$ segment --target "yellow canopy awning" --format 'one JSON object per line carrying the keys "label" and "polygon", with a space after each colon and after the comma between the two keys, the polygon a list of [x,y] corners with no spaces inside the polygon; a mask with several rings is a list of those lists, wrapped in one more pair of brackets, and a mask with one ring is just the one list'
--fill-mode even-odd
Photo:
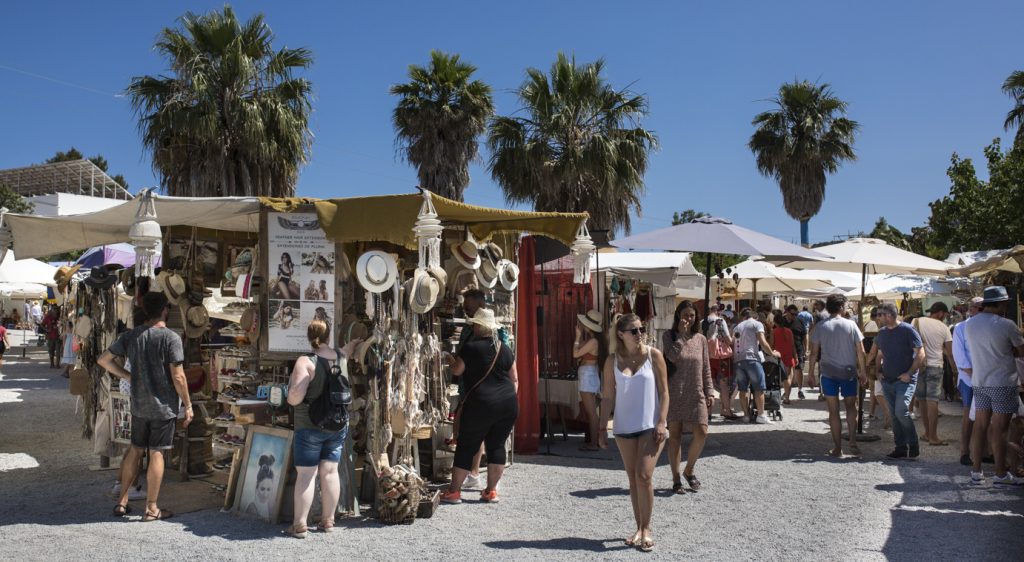
{"label": "yellow canopy awning", "polygon": [[[424,199],[422,194],[412,194],[357,197],[315,201],[315,205],[321,226],[329,238],[341,242],[366,241],[384,241],[408,247],[416,247],[416,239],[412,230]],[[578,228],[589,216],[585,213],[527,212],[480,207],[432,195],[433,204],[441,221],[446,225],[465,225],[478,240],[485,240],[496,234],[521,233],[543,235],[559,240],[568,245],[574,241]]]}

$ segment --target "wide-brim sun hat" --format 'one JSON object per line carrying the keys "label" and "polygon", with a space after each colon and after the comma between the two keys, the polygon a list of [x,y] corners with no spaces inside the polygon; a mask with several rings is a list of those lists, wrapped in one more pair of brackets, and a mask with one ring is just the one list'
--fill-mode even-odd
{"label": "wide-brim sun hat", "polygon": [[451,253],[458,263],[468,269],[474,270],[480,267],[481,261],[476,244],[471,241],[467,240],[460,243],[455,243],[450,246]]}
{"label": "wide-brim sun hat", "polygon": [[176,273],[169,273],[161,271],[161,274],[164,275],[163,284],[163,291],[169,302],[176,305],[180,303],[186,292],[186,284],[184,279]]}
{"label": "wide-brim sun hat", "polygon": [[499,264],[499,280],[504,290],[510,292],[515,291],[518,285],[520,271],[517,265],[509,260],[502,260]]}
{"label": "wide-brim sun hat", "polygon": [[444,269],[435,267],[436,268],[427,268],[427,273],[432,277],[437,280],[440,290],[440,294],[443,296],[447,288],[447,281],[448,277],[447,273]]}
{"label": "wide-brim sun hat", "polygon": [[119,280],[125,293],[130,296],[134,296],[136,291],[136,280],[134,267],[130,267],[124,269],[119,272]]}
{"label": "wide-brim sun hat", "polygon": [[353,359],[365,372],[366,366],[366,359],[369,351],[377,342],[376,336],[371,336],[358,345],[353,357]]}
{"label": "wide-brim sun hat", "polygon": [[360,285],[369,292],[376,293],[382,293],[390,289],[398,279],[398,267],[395,257],[385,252],[375,250],[366,252],[360,256],[357,262],[356,273]]}
{"label": "wide-brim sun hat", "polygon": [[111,287],[117,282],[117,278],[108,268],[101,266],[98,266],[91,268],[90,275],[83,281],[88,287],[96,289],[106,289]]}
{"label": "wide-brim sun hat", "polygon": [[408,285],[408,303],[411,310],[418,314],[424,314],[428,312],[437,304],[440,294],[440,285],[437,279],[431,275],[424,269],[417,269],[414,274]]}
{"label": "wide-brim sun hat", "polygon": [[1009,297],[1007,290],[1004,286],[989,286],[984,289],[983,304],[990,304],[1008,301]]}
{"label": "wide-brim sun hat", "polygon": [[489,268],[485,265],[475,271],[476,278],[481,288],[492,289],[496,286],[498,281],[497,272],[491,272]]}
{"label": "wide-brim sun hat", "polygon": [[190,305],[183,313],[186,336],[191,339],[195,339],[201,337],[207,330],[209,326],[209,319],[208,312],[204,306],[200,305]]}
{"label": "wide-brim sun hat", "polygon": [[58,288],[62,291],[68,286],[74,274],[82,267],[79,263],[71,266],[66,265],[64,266],[60,266],[54,276],[54,280]]}
{"label": "wide-brim sun hat", "polygon": [[502,326],[497,321],[493,310],[481,307],[474,315],[466,320],[466,323],[472,325],[478,325],[493,331],[498,329]]}
{"label": "wide-brim sun hat", "polygon": [[604,331],[602,324],[602,316],[599,311],[592,309],[585,314],[578,314],[577,317],[580,323],[589,329],[599,333]]}

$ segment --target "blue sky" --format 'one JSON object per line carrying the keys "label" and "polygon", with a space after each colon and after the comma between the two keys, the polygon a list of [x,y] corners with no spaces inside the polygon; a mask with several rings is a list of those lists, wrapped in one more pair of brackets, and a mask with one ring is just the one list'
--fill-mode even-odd
{"label": "blue sky", "polygon": [[[945,172],[952,152],[983,161],[982,149],[996,136],[1007,137],[1001,126],[1011,102],[998,89],[1011,70],[1024,69],[1019,31],[1024,12],[1023,2],[660,2],[554,1],[476,2],[240,2],[233,5],[243,18],[262,10],[277,36],[277,46],[305,46],[313,50],[316,64],[307,74],[316,90],[312,160],[301,172],[299,195],[325,197],[408,192],[416,185],[415,171],[395,156],[389,85],[405,80],[408,64],[424,64],[431,48],[457,53],[479,68],[477,76],[495,88],[497,112],[508,115],[519,107],[511,91],[521,83],[527,66],[547,69],[559,50],[574,53],[580,62],[605,57],[610,82],[649,95],[650,115],[644,124],[659,135],[662,149],[652,156],[642,217],[634,221],[634,234],[669,225],[673,211],[694,207],[793,242],[799,238],[798,224],[785,215],[776,185],[758,175],[746,143],[752,130],[750,121],[783,82],[797,77],[828,82],[850,105],[850,116],[863,124],[856,146],[860,158],[829,179],[823,211],[811,222],[812,242],[871,227],[880,214],[902,230],[923,223],[929,214],[927,203],[949,192]],[[187,10],[202,12],[221,7],[221,2],[38,2],[8,3],[0,29],[0,169],[37,163],[73,145],[87,154],[106,155],[113,173],[124,173],[133,190],[156,183],[127,100],[116,96],[134,75],[164,73],[166,64],[151,50],[156,34]],[[475,165],[466,198],[471,203],[504,207],[503,197],[482,165]]]}

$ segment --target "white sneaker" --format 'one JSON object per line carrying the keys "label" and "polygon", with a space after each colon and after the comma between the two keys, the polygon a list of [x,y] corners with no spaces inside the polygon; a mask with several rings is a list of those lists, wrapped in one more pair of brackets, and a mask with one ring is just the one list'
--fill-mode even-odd
{"label": "white sneaker", "polygon": [[763,415],[760,415],[756,417],[755,422],[757,424],[774,424],[774,422]]}
{"label": "white sneaker", "polygon": [[470,488],[478,489],[481,488],[482,480],[481,476],[477,475],[477,476],[470,474],[465,478],[463,485],[463,489]]}
{"label": "white sneaker", "polygon": [[1001,477],[997,475],[994,475],[993,480],[993,484],[1008,485],[1019,486],[1024,485],[1024,479],[1019,478],[1007,472]]}
{"label": "white sneaker", "polygon": [[983,472],[977,472],[971,471],[971,484],[976,485],[980,485],[985,483],[985,478]]}

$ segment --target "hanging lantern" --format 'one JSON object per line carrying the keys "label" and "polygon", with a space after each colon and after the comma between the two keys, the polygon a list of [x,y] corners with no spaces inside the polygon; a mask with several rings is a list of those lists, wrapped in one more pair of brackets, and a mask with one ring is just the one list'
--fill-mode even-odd
{"label": "hanging lantern", "polygon": [[413,228],[418,240],[419,257],[418,268],[440,268],[440,257],[441,235],[443,231],[443,227],[432,201],[432,193],[427,190],[421,190],[424,198],[416,223]]}
{"label": "hanging lantern", "polygon": [[151,188],[141,192],[141,199],[135,220],[129,230],[129,237],[136,253],[135,271],[136,277],[154,277],[153,268],[154,258],[160,253],[162,234],[160,226],[156,220],[155,203]]}
{"label": "hanging lantern", "polygon": [[596,249],[596,245],[594,244],[584,221],[581,224],[575,239],[570,248],[574,261],[574,283],[581,284],[588,284],[590,281],[590,258]]}

